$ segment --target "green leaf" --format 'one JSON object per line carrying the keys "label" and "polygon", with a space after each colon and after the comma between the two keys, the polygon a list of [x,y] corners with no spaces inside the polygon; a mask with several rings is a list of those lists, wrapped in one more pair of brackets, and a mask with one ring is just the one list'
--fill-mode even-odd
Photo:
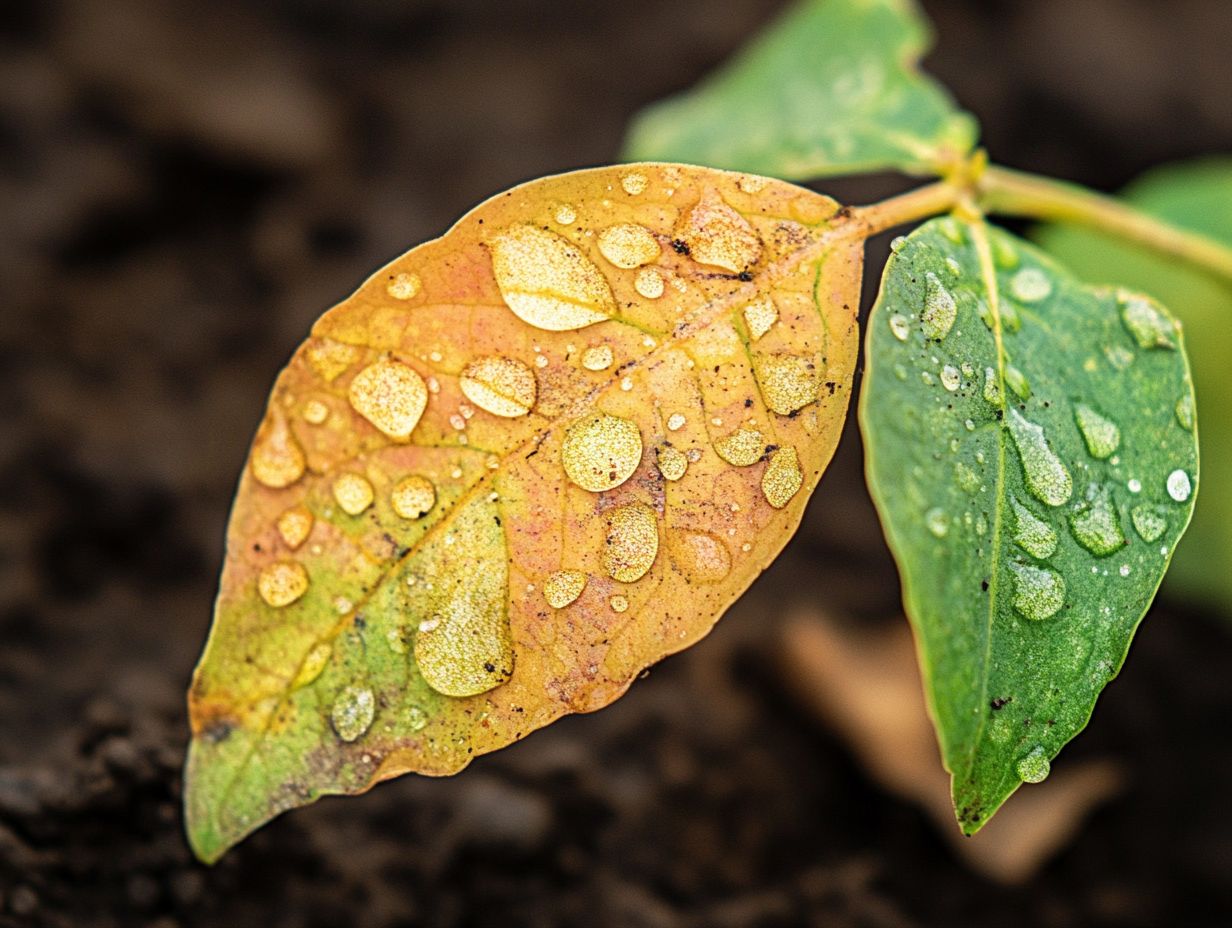
{"label": "green leaf", "polygon": [[957,109],[943,87],[919,72],[916,64],[931,42],[930,26],[911,0],[803,0],[725,66],[692,90],[648,108],[634,120],[625,148],[629,160],[673,160],[751,171],[794,180],[891,168],[913,174],[933,174],[970,151],[979,133],[974,118]]}
{"label": "green leaf", "polygon": [[[1042,229],[1039,237],[1045,248],[1068,263],[1078,275],[1093,282],[1117,281],[1148,291],[1166,303],[1195,336],[1189,344],[1199,407],[1222,412],[1232,401],[1232,383],[1226,375],[1232,364],[1232,340],[1226,335],[1232,316],[1232,286],[1143,249],[1087,230],[1059,226]],[[1204,472],[1207,484],[1192,525],[1170,571],[1167,589],[1187,594],[1219,606],[1232,615],[1232,419],[1220,413],[1203,418]],[[1164,168],[1150,173],[1125,191],[1125,200],[1146,212],[1232,245],[1232,158],[1224,157]]]}
{"label": "green leaf", "polygon": [[1022,781],[1039,782],[1060,748],[1086,725],[1098,694],[1116,674],[1191,515],[1197,472],[1197,442],[1173,411],[1193,395],[1179,328],[1160,305],[1130,290],[1086,287],[1037,250],[996,228],[943,217],[896,241],[869,327],[861,408],[869,484],[902,576],[906,609],[916,632],[922,668],[960,825],[966,833],[975,833]]}

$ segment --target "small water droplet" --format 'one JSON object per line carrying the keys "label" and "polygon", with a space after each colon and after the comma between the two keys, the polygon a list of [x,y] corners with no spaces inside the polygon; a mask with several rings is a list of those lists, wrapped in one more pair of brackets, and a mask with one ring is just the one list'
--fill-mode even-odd
{"label": "small water droplet", "polygon": [[567,204],[561,204],[555,211],[554,218],[556,223],[562,225],[570,225],[576,221],[577,216],[575,211],[571,205]]}
{"label": "small water droplet", "polygon": [[583,572],[575,570],[561,570],[553,573],[544,581],[543,594],[546,600],[553,608],[560,609],[570,605],[580,596],[588,582],[588,576]]}
{"label": "small water droplet", "polygon": [[[467,364],[460,374],[459,385],[466,398],[480,408],[498,417],[515,418],[528,414],[533,407],[537,396],[537,386],[535,376],[529,367],[520,361],[507,357],[489,356],[476,359]],[[535,358],[543,366],[547,364],[547,358],[541,354]]]}
{"label": "small water droplet", "polygon": [[310,424],[317,425],[321,425],[326,421],[329,415],[329,407],[323,402],[317,399],[310,399],[304,405],[302,412],[303,419]]}
{"label": "small water droplet", "polygon": [[908,372],[905,366],[901,364],[895,364],[893,370],[896,378],[904,382],[908,376]]}
{"label": "small water droplet", "polygon": [[333,648],[329,642],[318,642],[309,650],[300,667],[292,684],[292,689],[298,689],[310,684],[320,677],[332,656]]}
{"label": "small water droplet", "polygon": [[639,270],[634,279],[634,286],[639,295],[647,299],[657,299],[662,296],[665,290],[665,284],[663,276],[656,268],[647,267]]}
{"label": "small water droplet", "polygon": [[298,481],[305,471],[306,463],[304,452],[292,433],[284,415],[277,411],[271,411],[263,422],[255,439],[250,459],[250,466],[254,477],[265,486],[276,489],[282,489]]}
{"label": "small water droplet", "polygon": [[1066,590],[1066,584],[1060,574],[1049,568],[1043,568],[1011,562],[1010,567],[1013,574],[1015,591],[1013,601],[1014,607],[1026,618],[1033,621],[1043,621],[1056,614],[1063,607]]}
{"label": "small water droplet", "polygon": [[1119,516],[1111,498],[1108,488],[1093,483],[1088,489],[1085,502],[1070,517],[1070,524],[1073,535],[1082,546],[1098,557],[1104,557],[1122,549],[1126,543]]}
{"label": "small water droplet", "polygon": [[284,542],[290,549],[295,550],[301,546],[310,534],[315,521],[312,512],[301,504],[289,508],[280,515],[277,521],[277,529]]}
{"label": "small water droplet", "polygon": [[613,352],[611,347],[607,345],[600,345],[587,348],[582,355],[581,362],[584,368],[593,371],[602,371],[610,367],[613,362]]}
{"label": "small water droplet", "polygon": [[1112,455],[1119,447],[1121,436],[1119,428],[1116,424],[1085,404],[1079,403],[1074,406],[1075,419],[1091,457],[1102,460]]}
{"label": "small water droplet", "polygon": [[730,573],[731,559],[729,551],[723,541],[711,534],[687,532],[672,538],[672,548],[673,558],[690,580],[696,583],[707,584],[720,582]]}
{"label": "small water droplet", "polygon": [[757,262],[762,252],[763,245],[752,225],[738,212],[726,203],[713,188],[708,188],[695,206],[683,215],[676,228],[676,237],[684,242],[692,259],[701,264],[719,267],[734,273],[741,273]]}
{"label": "small water droplet", "polygon": [[624,175],[621,179],[621,186],[627,194],[635,196],[639,195],[645,191],[648,184],[648,180],[646,176],[638,171]]}
{"label": "small water droplet", "polygon": [[1136,479],[1130,479],[1127,483],[1127,487],[1130,492],[1136,494],[1140,492],[1142,488],[1142,485],[1140,481]]}
{"label": "small water droplet", "polygon": [[952,392],[956,391],[961,384],[961,375],[958,369],[951,365],[945,365],[940,372],[940,380],[943,386],[947,391]]}
{"label": "small water droplet", "polygon": [[669,416],[666,423],[668,431],[677,431],[684,427],[686,423],[686,417],[680,413],[674,413]]}
{"label": "small water droplet", "polygon": [[420,475],[409,475],[398,482],[391,491],[390,502],[395,513],[400,517],[406,519],[419,519],[434,507],[436,497],[435,488],[431,481]]}
{"label": "small water droplet", "polygon": [[395,275],[390,278],[387,285],[387,293],[395,299],[403,301],[413,299],[421,290],[421,280],[417,274],[403,272]]}
{"label": "small water droplet", "polygon": [[1022,400],[1026,400],[1030,398],[1031,394],[1031,389],[1029,379],[1016,366],[1010,365],[1006,367],[1005,376],[1005,382],[1014,393]]}
{"label": "small water droplet", "polygon": [[952,257],[946,257],[946,266],[950,273],[955,276],[960,276],[962,272],[962,268],[959,262]]}
{"label": "small water droplet", "polygon": [[1175,409],[1175,413],[1177,420],[1181,427],[1188,431],[1193,431],[1195,419],[1194,414],[1194,399],[1192,394],[1187,393],[1178,400]]}
{"label": "small water droplet", "polygon": [[1050,506],[1059,506],[1067,502],[1072,494],[1072,478],[1068,470],[1049,445],[1042,427],[1025,419],[1016,409],[1010,408],[1006,421],[1022,463],[1027,487],[1036,498]]}
{"label": "small water droplet", "polygon": [[957,461],[954,466],[955,479],[958,486],[965,492],[973,495],[981,489],[981,481],[979,476],[972,468],[962,461]]}
{"label": "small water droplet", "polygon": [[333,496],[342,510],[352,516],[360,515],[371,505],[374,499],[374,491],[372,485],[364,476],[351,472],[344,472],[335,478],[332,487]]}
{"label": "small water droplet", "polygon": [[683,478],[687,470],[689,461],[685,454],[672,446],[666,445],[656,449],[656,466],[664,478],[670,481],[677,481]]}
{"label": "small water droplet", "polygon": [[1013,297],[1021,302],[1032,303],[1038,302],[1048,297],[1052,291],[1052,284],[1047,275],[1041,270],[1037,268],[1025,268],[1016,273],[1011,281],[1010,287]]}
{"label": "small water droplet", "polygon": [[784,353],[756,354],[754,360],[754,371],[767,407],[773,412],[782,415],[788,415],[816,401],[820,384],[820,368],[815,358]]}
{"label": "small water droplet", "polygon": [[1019,777],[1024,783],[1035,784],[1043,782],[1050,774],[1050,763],[1041,747],[1035,747],[1032,751],[1018,761],[1016,767]]}
{"label": "small water droplet", "polygon": [[368,730],[375,716],[375,700],[373,692],[365,687],[348,686],[340,693],[331,710],[331,721],[335,732],[340,739],[346,742],[354,742]]}
{"label": "small water droplet", "polygon": [[[1163,535],[1167,528],[1167,520],[1155,507],[1143,504],[1134,508],[1131,513],[1131,517],[1135,530],[1144,541],[1150,543],[1155,541]],[[1166,554],[1166,548],[1161,552]]]}
{"label": "small water droplet", "polygon": [[792,499],[802,486],[802,476],[797,453],[794,447],[782,447],[771,454],[761,482],[763,494],[772,507],[781,509]]}
{"label": "small water droplet", "polygon": [[893,253],[897,254],[901,253],[908,243],[906,236],[897,236],[891,240],[890,249]]}
{"label": "small water droplet", "polygon": [[610,596],[609,601],[610,608],[617,613],[624,613],[629,607],[629,603],[626,597],[619,594]]}
{"label": "small water droplet", "polygon": [[1018,500],[1012,498],[1011,502],[1015,517],[1014,541],[1033,557],[1041,560],[1051,557],[1056,550],[1057,540],[1056,532],[1046,522],[1035,515],[1031,510]]}
{"label": "small water droplet", "polygon": [[1124,564],[1120,566],[1118,573],[1122,577],[1127,577],[1131,574],[1131,569],[1128,564]]}
{"label": "small water droplet", "polygon": [[1002,270],[1011,270],[1018,266],[1020,259],[1017,251],[1006,237],[995,233],[990,238],[990,244],[995,264]]}
{"label": "small water droplet", "polygon": [[1122,292],[1119,296],[1123,323],[1140,347],[1144,349],[1159,348],[1173,349],[1177,346],[1174,338],[1175,327],[1163,307],[1145,295]]}
{"label": "small water droplet", "polygon": [[953,296],[934,273],[927,272],[925,284],[925,302],[921,317],[925,338],[932,340],[943,340],[948,334],[956,320],[957,306]]}
{"label": "small water droplet", "polygon": [[428,719],[427,715],[423,709],[414,705],[410,705],[406,711],[406,719],[408,728],[413,732],[418,732],[424,729],[428,723]]}
{"label": "small water droplet", "polygon": [[1166,488],[1169,496],[1178,503],[1182,503],[1189,499],[1192,489],[1191,481],[1187,472],[1181,469],[1176,469],[1169,474],[1166,481]]}
{"label": "small water droplet", "polygon": [[942,538],[947,535],[950,525],[950,517],[945,511],[938,507],[934,507],[926,512],[924,521],[929,532],[938,538]]}
{"label": "small water droplet", "polygon": [[657,239],[651,231],[643,226],[632,223],[621,223],[607,227],[600,232],[597,239],[597,245],[601,255],[611,264],[621,269],[633,269],[649,263],[660,255],[661,249]]}
{"label": "small water droplet", "polygon": [[1000,406],[1002,403],[1002,393],[1000,381],[996,371],[991,367],[985,367],[984,376],[983,396],[986,401],[995,406]]}
{"label": "small water droplet", "polygon": [[618,581],[628,583],[635,582],[649,571],[657,555],[659,544],[657,521],[654,511],[646,505],[639,503],[618,507],[610,514],[604,559],[605,567],[612,578]]}
{"label": "small water droplet", "polygon": [[567,428],[562,446],[562,462],[567,475],[577,485],[592,492],[600,492],[612,489],[622,484],[633,474],[640,462],[643,448],[640,432],[636,424],[629,420],[600,413],[594,413],[576,420]]}

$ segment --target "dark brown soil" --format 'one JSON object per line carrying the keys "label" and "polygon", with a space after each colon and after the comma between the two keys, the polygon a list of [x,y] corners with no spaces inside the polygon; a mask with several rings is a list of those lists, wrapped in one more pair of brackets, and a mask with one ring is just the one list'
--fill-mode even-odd
{"label": "dark brown soil", "polygon": [[[314,318],[388,258],[440,230],[478,200],[521,179],[614,158],[624,122],[637,106],[691,81],[722,58],[779,4],[768,0],[599,2],[320,0],[192,4],[163,0],[7,0],[0,15],[0,741],[0,926],[589,926],[1000,926],[1227,925],[1232,918],[1232,640],[1227,623],[1166,599],[1147,621],[1126,670],[1102,700],[1092,728],[1061,757],[1115,757],[1132,782],[1028,888],[1003,889],[965,871],[918,811],[877,791],[837,741],[792,701],[771,660],[776,628],[791,603],[810,601],[873,622],[898,608],[893,572],[863,488],[854,428],[789,551],[701,646],[665,662],[608,711],[566,720],[446,781],[407,777],[359,799],[326,801],[278,820],[209,869],[193,863],[181,833],[178,802],[185,724],[182,694],[207,629],[230,493],[271,381]],[[1222,0],[936,1],[927,3],[945,40],[932,65],[984,119],[986,141],[1004,161],[1113,189],[1154,162],[1232,148],[1232,7]],[[885,178],[829,186],[857,202],[899,188]]]}

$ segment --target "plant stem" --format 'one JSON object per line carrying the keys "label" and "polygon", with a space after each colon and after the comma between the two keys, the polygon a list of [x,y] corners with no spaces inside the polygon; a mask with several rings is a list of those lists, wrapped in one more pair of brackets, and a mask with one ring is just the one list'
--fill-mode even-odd
{"label": "plant stem", "polygon": [[1204,271],[1232,281],[1232,249],[1202,235],[1184,230],[1126,206],[1114,199],[1072,184],[996,166],[989,166],[976,183],[980,206],[990,213],[1072,223],[1132,241],[1166,255],[1178,258]]}
{"label": "plant stem", "polygon": [[926,219],[951,210],[957,205],[964,192],[960,186],[947,179],[920,187],[905,193],[871,205],[851,208],[849,220],[859,224],[864,237],[869,237],[899,226]]}

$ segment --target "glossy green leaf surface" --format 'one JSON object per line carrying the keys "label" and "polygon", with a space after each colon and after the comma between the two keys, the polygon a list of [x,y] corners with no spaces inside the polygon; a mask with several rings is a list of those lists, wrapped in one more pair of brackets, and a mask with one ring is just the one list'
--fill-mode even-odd
{"label": "glossy green leaf surface", "polygon": [[[1074,227],[1057,227],[1042,229],[1039,238],[1046,249],[1066,262],[1080,276],[1094,283],[1114,281],[1148,291],[1169,306],[1192,334],[1187,345],[1192,362],[1198,408],[1214,413],[1202,416],[1201,431],[1205,485],[1192,525],[1168,575],[1166,589],[1216,604],[1232,617],[1232,419],[1221,413],[1232,403],[1232,384],[1227,377],[1232,364],[1232,338],[1228,327],[1232,317],[1232,286],[1137,246]],[[1226,157],[1164,168],[1149,174],[1125,191],[1125,199],[1143,211],[1232,245],[1232,159]]]}
{"label": "glossy green leaf surface", "polygon": [[929,25],[911,0],[803,0],[720,70],[689,91],[646,109],[633,123],[625,151],[630,160],[673,160],[751,171],[789,179],[806,179],[853,172],[891,169],[920,174],[931,173],[972,149],[978,132],[974,119],[958,109],[941,86],[918,71],[917,63],[932,41]]}
{"label": "glossy green leaf surface", "polygon": [[1176,413],[1192,405],[1192,389],[1179,327],[1159,304],[1130,290],[1087,287],[1034,248],[998,229],[947,218],[932,221],[896,244],[868,330],[861,415],[870,487],[902,576],[906,609],[915,628],[923,674],[960,825],[967,834],[979,829],[1021,782],[1039,782],[1061,747],[1085,726],[1101,689],[1115,676],[1191,515],[1197,482],[1197,448],[1191,420]]}

